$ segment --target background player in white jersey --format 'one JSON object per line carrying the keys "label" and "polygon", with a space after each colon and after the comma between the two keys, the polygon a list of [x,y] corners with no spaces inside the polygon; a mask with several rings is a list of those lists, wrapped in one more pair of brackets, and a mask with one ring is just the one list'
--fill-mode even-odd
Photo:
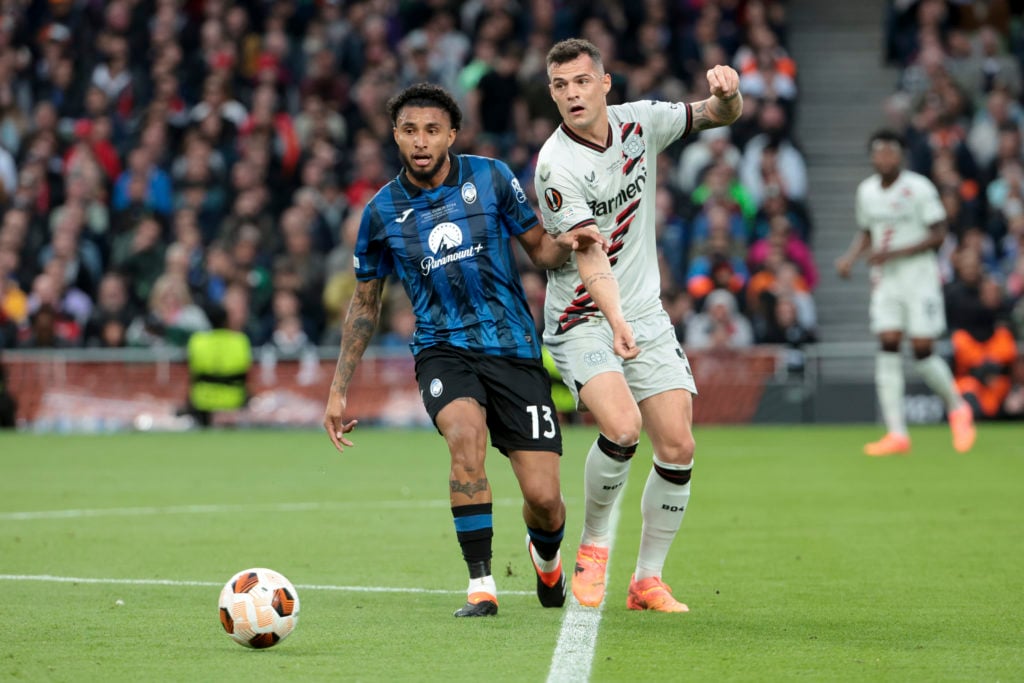
{"label": "background player in white jersey", "polygon": [[904,415],[904,381],[900,348],[904,334],[910,338],[918,372],[929,387],[946,402],[955,450],[962,452],[970,450],[975,438],[972,411],[959,395],[948,364],[933,352],[934,340],[944,332],[946,326],[940,276],[936,252],[946,234],[946,214],[935,187],[927,177],[902,168],[903,142],[899,135],[890,131],[879,131],[869,141],[871,160],[876,172],[859,185],[856,197],[856,219],[860,229],[846,252],[836,262],[837,272],[846,279],[860,255],[870,251],[872,293],[870,307],[871,331],[879,337],[880,347],[876,361],[876,388],[887,433],[878,441],[866,444],[863,452],[874,457],[908,452],[911,446]]}
{"label": "background player in white jersey", "polygon": [[692,396],[696,391],[690,367],[661,304],[655,230],[656,155],[688,132],[735,122],[743,109],[737,73],[728,66],[717,66],[706,73],[712,97],[694,104],[645,101],[608,106],[605,98],[612,84],[597,47],[585,40],[571,39],[555,44],[547,55],[549,89],[564,121],[540,151],[535,182],[546,229],[558,233],[594,226],[612,242],[607,255],[599,249],[585,250],[548,275],[545,341],[568,387],[594,416],[601,432],[588,453],[585,469],[585,520],[573,581],[573,593],[582,605],[599,606],[604,598],[611,508],[625,481],[643,427],[654,448],[653,466],[642,497],[643,532],[627,603],[629,609],[685,613],[687,606],[676,600],[660,578],[666,557],[688,505],[695,442],[692,433]]}

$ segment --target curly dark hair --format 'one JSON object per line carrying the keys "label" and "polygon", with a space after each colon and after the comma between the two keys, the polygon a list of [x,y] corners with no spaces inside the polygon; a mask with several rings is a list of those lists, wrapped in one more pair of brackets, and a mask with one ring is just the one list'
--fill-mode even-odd
{"label": "curly dark hair", "polygon": [[553,65],[559,65],[572,61],[582,55],[588,55],[599,70],[603,72],[603,61],[600,49],[588,40],[577,38],[571,38],[559,42],[550,48],[546,58],[546,64],[549,69]]}
{"label": "curly dark hair", "polygon": [[868,142],[869,151],[871,150],[875,142],[895,143],[902,149],[906,149],[906,142],[902,135],[895,131],[890,129],[880,129],[872,134]]}
{"label": "curly dark hair", "polygon": [[442,87],[438,85],[424,82],[407,87],[389,100],[386,105],[387,112],[393,125],[397,124],[397,116],[403,108],[408,106],[419,107],[432,107],[442,109],[449,114],[452,129],[457,130],[461,129],[462,113],[453,97]]}

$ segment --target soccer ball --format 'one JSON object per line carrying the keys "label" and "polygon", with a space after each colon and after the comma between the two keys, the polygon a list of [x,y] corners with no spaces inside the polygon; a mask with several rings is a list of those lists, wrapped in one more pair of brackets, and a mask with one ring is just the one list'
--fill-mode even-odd
{"label": "soccer ball", "polygon": [[219,616],[224,629],[235,642],[248,647],[260,649],[271,647],[287,637],[297,625],[300,603],[296,590],[289,580],[278,572],[265,568],[250,568],[237,573],[224,586],[219,597]]}

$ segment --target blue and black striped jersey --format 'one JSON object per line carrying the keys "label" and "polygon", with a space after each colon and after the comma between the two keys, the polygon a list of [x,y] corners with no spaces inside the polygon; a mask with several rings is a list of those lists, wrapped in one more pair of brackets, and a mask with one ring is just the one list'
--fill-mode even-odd
{"label": "blue and black striped jersey", "polygon": [[514,259],[510,238],[534,227],[538,221],[519,182],[503,162],[479,156],[451,155],[451,170],[441,186],[427,191],[412,184],[403,171],[375,195],[365,208],[354,253],[355,273],[359,280],[379,279],[393,273],[399,277],[412,303],[418,322],[411,348],[414,355],[425,348],[442,343],[491,355],[521,358],[540,358],[540,344]]}

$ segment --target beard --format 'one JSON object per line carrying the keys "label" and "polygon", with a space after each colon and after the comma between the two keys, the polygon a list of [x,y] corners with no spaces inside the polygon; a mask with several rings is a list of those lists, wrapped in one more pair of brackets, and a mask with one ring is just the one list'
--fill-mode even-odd
{"label": "beard", "polygon": [[438,159],[435,163],[430,166],[422,168],[414,165],[411,155],[403,155],[402,159],[407,175],[419,182],[428,183],[433,179],[444,164],[447,159],[447,153]]}

